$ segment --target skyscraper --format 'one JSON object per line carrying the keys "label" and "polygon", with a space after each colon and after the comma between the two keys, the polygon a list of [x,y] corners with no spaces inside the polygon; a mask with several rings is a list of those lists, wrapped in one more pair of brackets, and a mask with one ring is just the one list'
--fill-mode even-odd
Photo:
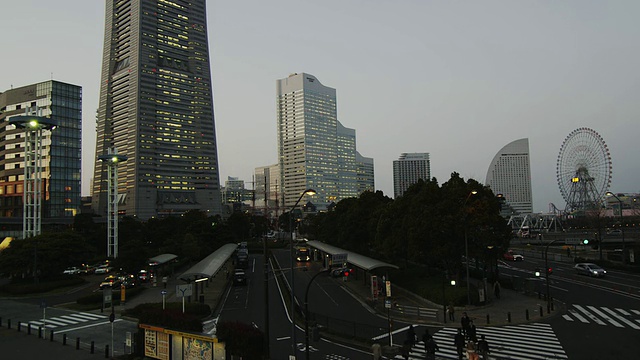
{"label": "skyscraper", "polygon": [[359,152],[356,152],[357,179],[357,193],[360,194],[366,191],[374,192],[375,190],[374,163],[374,159],[372,158],[362,156]]}
{"label": "skyscraper", "polygon": [[8,90],[0,94],[0,137],[2,141],[0,148],[0,218],[23,218],[23,204],[25,161],[25,128],[17,128],[9,122],[25,115],[36,115],[51,119],[58,126],[53,130],[43,130],[41,142],[42,148],[42,190],[42,210],[40,215],[43,223],[54,222],[71,223],[75,215],[79,213],[81,205],[81,131],[82,87],[52,80]]}
{"label": "skyscraper", "polygon": [[517,214],[528,214],[533,213],[531,179],[529,153],[529,144],[528,139],[524,138],[512,142],[506,145],[496,154],[491,163],[487,173],[485,185],[489,186],[495,194],[502,194],[505,202]]}
{"label": "skyscraper", "polygon": [[417,183],[420,178],[425,181],[429,181],[431,177],[430,170],[430,160],[429,153],[402,153],[398,160],[393,161],[394,196],[395,199],[403,195],[406,190],[412,185]]}
{"label": "skyscraper", "polygon": [[[153,217],[180,214],[190,210],[201,210],[213,215],[221,212],[221,199],[208,45],[205,0],[153,1],[124,0],[106,2],[106,13],[104,47],[97,126],[96,157],[115,151],[129,158],[118,166],[118,206],[120,213],[146,219]],[[100,215],[106,215],[107,203],[107,174],[106,165],[98,161],[95,166],[92,193],[94,211]]]}
{"label": "skyscraper", "polygon": [[302,203],[311,202],[320,210],[345,198],[358,196],[355,130],[344,127],[337,118],[336,90],[322,85],[318,79],[312,75],[304,73],[297,73],[277,81],[277,127],[279,166],[284,209],[292,207],[306,189],[313,189],[318,193],[314,196],[306,198]]}

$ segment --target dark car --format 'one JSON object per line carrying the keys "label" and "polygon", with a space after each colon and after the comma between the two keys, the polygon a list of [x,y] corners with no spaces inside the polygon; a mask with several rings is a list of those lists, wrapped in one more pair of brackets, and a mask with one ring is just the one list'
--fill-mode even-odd
{"label": "dark car", "polygon": [[236,269],[234,273],[233,280],[233,284],[236,285],[246,285],[247,283],[246,273],[242,270],[240,269]]}

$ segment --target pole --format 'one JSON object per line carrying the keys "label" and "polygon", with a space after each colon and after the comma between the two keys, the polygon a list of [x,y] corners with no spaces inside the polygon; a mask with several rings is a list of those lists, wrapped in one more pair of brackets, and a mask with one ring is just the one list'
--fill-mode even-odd
{"label": "pole", "polygon": [[263,236],[264,265],[264,296],[265,312],[264,321],[265,325],[264,336],[264,349],[265,359],[270,359],[270,338],[269,311],[268,286],[269,274],[268,259],[267,240],[265,236]]}
{"label": "pole", "polygon": [[329,269],[326,269],[319,272],[312,277],[307,286],[305,293],[305,299],[304,303],[305,307],[305,352],[306,360],[310,360],[309,345],[309,319],[308,300],[308,296],[311,285],[316,278],[321,274],[329,272]]}
{"label": "pole", "polygon": [[291,337],[292,343],[291,343],[293,358],[296,359],[296,349],[295,326],[295,289],[294,270],[294,266],[293,235],[293,226],[292,213],[297,203],[294,206],[289,212],[289,219],[290,241],[290,258],[291,280],[291,302],[290,306],[291,310]]}
{"label": "pole", "polygon": [[622,262],[624,264],[626,264],[626,257],[627,259],[626,251],[625,236],[623,222],[623,203],[621,199],[614,195],[619,202],[620,218],[622,241],[622,249],[623,249],[622,253],[623,257]]}
{"label": "pole", "polygon": [[469,266],[468,245],[468,238],[466,224],[466,220],[465,222],[464,238],[465,244],[465,256],[466,272],[466,276],[467,298],[467,304],[471,306],[470,295],[470,279]]}
{"label": "pole", "polygon": [[550,246],[551,245],[557,241],[559,239],[555,239],[550,242],[546,245],[544,255],[545,253],[545,272],[546,288],[547,308],[547,312],[549,315],[551,308],[550,290],[549,281],[549,276],[548,255],[548,250]]}
{"label": "pole", "polygon": [[442,291],[443,311],[443,323],[447,324],[447,313],[446,308],[447,308],[446,304],[445,293],[445,289],[446,275],[444,271],[443,273],[442,287]]}

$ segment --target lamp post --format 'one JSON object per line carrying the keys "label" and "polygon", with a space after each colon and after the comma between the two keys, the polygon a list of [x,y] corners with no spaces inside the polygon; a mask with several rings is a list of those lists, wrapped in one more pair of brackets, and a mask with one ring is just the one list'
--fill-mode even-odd
{"label": "lamp post", "polygon": [[291,283],[291,321],[292,325],[291,328],[292,350],[295,359],[296,353],[295,323],[295,292],[294,269],[294,264],[293,229],[293,212],[296,207],[305,195],[310,195],[312,196],[316,194],[316,191],[312,189],[306,189],[300,196],[294,205],[289,212],[290,247]]}
{"label": "lamp post", "polygon": [[614,197],[618,202],[619,203],[620,219],[620,225],[622,240],[622,244],[623,250],[622,252],[623,256],[622,260],[623,264],[626,264],[626,251],[625,236],[623,222],[623,203],[621,199],[613,193],[609,191],[610,192],[606,192],[606,195]]}
{"label": "lamp post", "polygon": [[108,219],[107,232],[107,257],[117,258],[118,254],[118,192],[117,179],[118,175],[117,170],[118,164],[127,160],[127,156],[118,154],[116,148],[110,148],[108,154],[98,156],[98,159],[106,163],[108,168],[108,196],[108,203],[107,215]]}
{"label": "lamp post", "polygon": [[[465,212],[464,219],[464,231],[465,253],[466,275],[467,297],[467,304],[471,306],[470,295],[470,289],[469,280],[470,276],[469,269],[468,241],[467,226],[467,216]],[[465,207],[467,202],[471,196],[477,194],[477,190],[472,190],[468,195],[463,204],[463,211]]]}
{"label": "lamp post", "polygon": [[305,299],[304,303],[305,307],[305,354],[306,360],[309,360],[309,323],[308,296],[310,287],[314,280],[321,274],[326,273],[330,271],[328,268],[319,272],[312,277],[307,286],[305,293]]}

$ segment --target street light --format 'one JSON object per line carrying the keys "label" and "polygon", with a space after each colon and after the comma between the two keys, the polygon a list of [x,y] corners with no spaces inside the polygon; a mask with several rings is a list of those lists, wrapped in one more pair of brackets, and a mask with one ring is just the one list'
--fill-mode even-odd
{"label": "street light", "polygon": [[[468,305],[471,305],[470,297],[469,272],[469,263],[468,246],[467,223],[467,216],[465,212],[464,221],[464,231],[465,253],[466,275],[467,295]],[[471,196],[477,194],[477,190],[472,190],[468,195],[463,204],[463,211],[467,202]]]}
{"label": "street light", "polygon": [[[546,288],[547,310],[548,315],[552,308],[553,303],[551,302],[550,293],[549,277],[550,273],[548,263],[548,250],[550,245],[562,239],[554,239],[546,245],[544,253],[545,259],[545,272]],[[589,242],[589,240],[585,239],[582,241],[583,245],[587,245]],[[536,272],[536,276],[540,276],[538,272]]]}
{"label": "street light", "polygon": [[306,360],[309,360],[309,323],[308,296],[311,285],[318,275],[325,273],[330,272],[330,269],[324,269],[313,276],[309,282],[306,289],[305,294],[305,299],[304,303],[305,307],[305,354]]}
{"label": "street light", "polygon": [[118,179],[118,173],[117,168],[119,163],[128,160],[127,156],[118,154],[116,148],[109,148],[108,154],[98,156],[98,159],[106,163],[108,168],[107,185],[108,185],[107,202],[108,206],[107,213],[108,220],[107,229],[107,257],[117,258],[118,254],[118,187],[117,183]]}
{"label": "street light", "polygon": [[296,352],[295,325],[295,295],[294,266],[294,262],[293,231],[293,212],[296,207],[305,195],[310,195],[312,196],[316,194],[316,191],[312,189],[306,189],[300,196],[294,205],[289,212],[289,219],[290,241],[290,251],[291,285],[291,319],[292,325],[291,330],[292,348],[294,359]]}
{"label": "street light", "polygon": [[622,260],[623,264],[626,264],[626,249],[625,238],[623,222],[623,203],[621,199],[613,193],[609,191],[610,192],[606,192],[606,195],[614,197],[619,202],[620,220],[620,225],[622,240],[622,244],[623,248],[622,250],[623,258]]}

